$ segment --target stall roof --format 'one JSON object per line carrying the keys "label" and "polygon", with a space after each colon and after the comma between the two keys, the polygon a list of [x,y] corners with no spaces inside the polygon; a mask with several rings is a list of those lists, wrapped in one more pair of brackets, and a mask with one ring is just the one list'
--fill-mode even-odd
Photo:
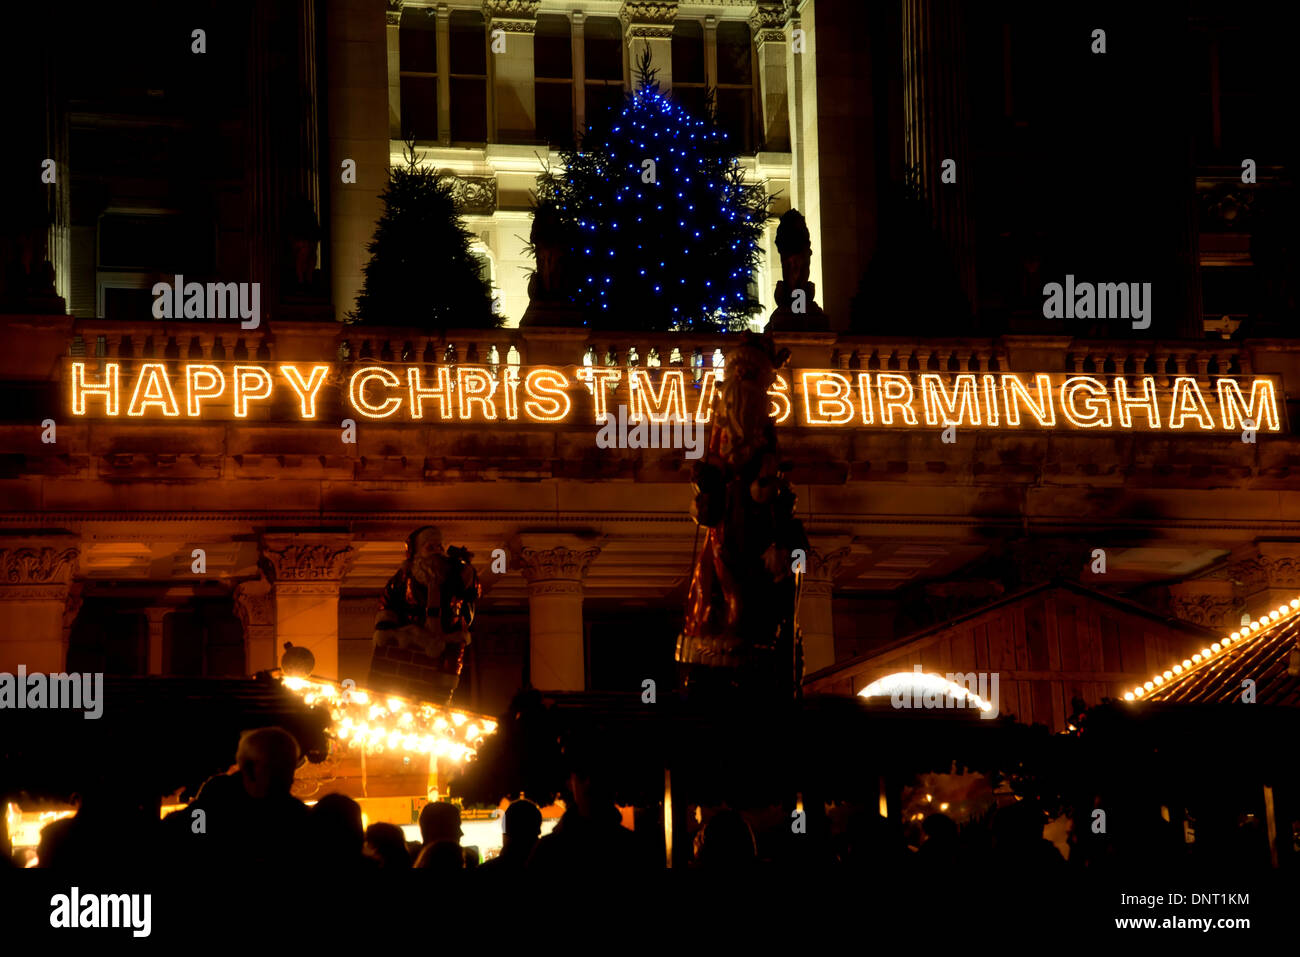
{"label": "stall roof", "polygon": [[1300,597],[1204,648],[1195,658],[1169,664],[1169,669],[1147,682],[1140,696],[1136,687],[1125,696],[1126,700],[1142,700],[1188,704],[1228,704],[1245,701],[1246,680],[1254,681],[1254,703],[1295,708],[1300,706]]}

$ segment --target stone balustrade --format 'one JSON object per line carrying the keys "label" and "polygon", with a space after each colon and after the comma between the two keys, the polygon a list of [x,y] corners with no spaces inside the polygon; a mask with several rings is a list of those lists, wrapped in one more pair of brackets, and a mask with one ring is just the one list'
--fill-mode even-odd
{"label": "stone balustrade", "polygon": [[[298,321],[269,322],[255,330],[243,330],[237,322],[165,320],[128,322],[43,316],[4,316],[0,320],[7,341],[24,342],[24,354],[0,357],[0,380],[14,382],[56,378],[69,359],[83,359],[94,372],[106,360],[120,361],[126,373],[138,362],[329,362],[340,380],[362,364],[419,363],[427,366],[468,364],[489,367],[494,378],[501,367],[547,365],[563,368],[684,369],[697,387],[707,372],[724,373],[726,356],[738,334],[647,332],[544,328],[427,331],[407,326],[357,326]],[[1296,393],[1293,383],[1300,382],[1300,341],[1222,340],[1078,339],[1066,336],[1007,335],[998,337],[936,338],[865,336],[828,333],[776,333],[777,344],[790,350],[792,368],[909,372],[1033,372],[1156,377],[1158,388],[1168,388],[1176,377],[1188,375],[1204,382],[1214,376],[1264,374],[1281,378],[1280,394]]]}

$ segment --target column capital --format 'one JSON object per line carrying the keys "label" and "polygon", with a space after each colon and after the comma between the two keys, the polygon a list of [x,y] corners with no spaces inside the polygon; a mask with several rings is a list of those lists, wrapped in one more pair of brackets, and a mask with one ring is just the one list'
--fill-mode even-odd
{"label": "column capital", "polygon": [[752,32],[757,43],[766,40],[783,40],[782,30],[791,17],[793,4],[780,0],[760,0],[755,6],[749,17]]}
{"label": "column capital", "polygon": [[677,0],[625,0],[618,15],[625,25],[625,38],[629,44],[640,39],[671,39],[673,26],[678,10]]}
{"label": "column capital", "polygon": [[536,16],[542,0],[483,0],[483,14],[489,30],[500,29],[509,34],[533,34],[536,29]]}
{"label": "column capital", "polygon": [[386,19],[386,24],[390,26],[395,26],[400,25],[401,16],[404,0],[387,0]]}
{"label": "column capital", "polygon": [[289,591],[297,594],[336,594],[342,579],[350,569],[355,557],[350,536],[310,533],[299,534],[265,536],[262,540],[259,564],[267,578],[281,595]]}
{"label": "column capital", "polygon": [[80,553],[72,536],[60,537],[55,539],[9,540],[0,545],[0,600],[66,599]]}
{"label": "column capital", "polygon": [[579,589],[591,562],[599,555],[601,549],[599,540],[577,535],[526,534],[516,535],[510,544],[515,560],[532,593],[536,589],[555,591],[555,584],[573,587],[560,589],[567,592],[575,588]]}
{"label": "column capital", "polygon": [[247,634],[252,627],[275,626],[275,610],[271,584],[263,578],[262,580],[242,582],[235,587],[233,594],[234,610],[244,627]]}
{"label": "column capital", "polygon": [[852,551],[848,544],[838,545],[811,546],[807,556],[807,569],[801,584],[802,594],[831,596],[833,590],[834,578],[845,563]]}

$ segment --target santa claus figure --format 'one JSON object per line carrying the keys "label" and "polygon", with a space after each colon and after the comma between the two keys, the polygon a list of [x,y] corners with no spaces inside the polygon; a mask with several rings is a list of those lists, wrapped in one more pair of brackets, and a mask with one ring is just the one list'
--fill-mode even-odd
{"label": "santa claus figure", "polygon": [[465,649],[470,640],[470,630],[481,589],[467,550],[453,546],[444,551],[440,532],[436,527],[426,526],[415,531],[407,538],[406,559],[383,589],[374,634],[376,652],[388,648],[407,650],[431,658],[434,674],[430,683],[448,698],[458,685]]}

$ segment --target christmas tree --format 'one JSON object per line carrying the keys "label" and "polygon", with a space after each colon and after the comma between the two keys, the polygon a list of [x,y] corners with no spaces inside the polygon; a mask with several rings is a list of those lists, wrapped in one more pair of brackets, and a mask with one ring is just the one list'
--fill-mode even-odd
{"label": "christmas tree", "polygon": [[363,268],[364,284],[348,320],[369,324],[418,326],[427,329],[459,329],[500,327],[503,318],[493,312],[490,286],[470,248],[473,237],[459,215],[451,180],[426,167],[420,167],[412,139],[406,143],[406,166],[394,168],[383,194],[384,209],[368,248],[371,258]]}
{"label": "christmas tree", "polygon": [[761,186],[746,185],[742,167],[709,108],[703,117],[692,116],[659,89],[647,50],[639,60],[637,89],[626,96],[621,110],[595,118],[577,149],[563,152],[564,173],[539,177],[538,212],[557,219],[555,226],[571,238],[572,248],[565,270],[568,297],[584,311],[587,325],[598,328],[691,331],[736,330],[748,327],[750,317],[762,307],[748,290],[761,255],[760,242],[771,199]]}

